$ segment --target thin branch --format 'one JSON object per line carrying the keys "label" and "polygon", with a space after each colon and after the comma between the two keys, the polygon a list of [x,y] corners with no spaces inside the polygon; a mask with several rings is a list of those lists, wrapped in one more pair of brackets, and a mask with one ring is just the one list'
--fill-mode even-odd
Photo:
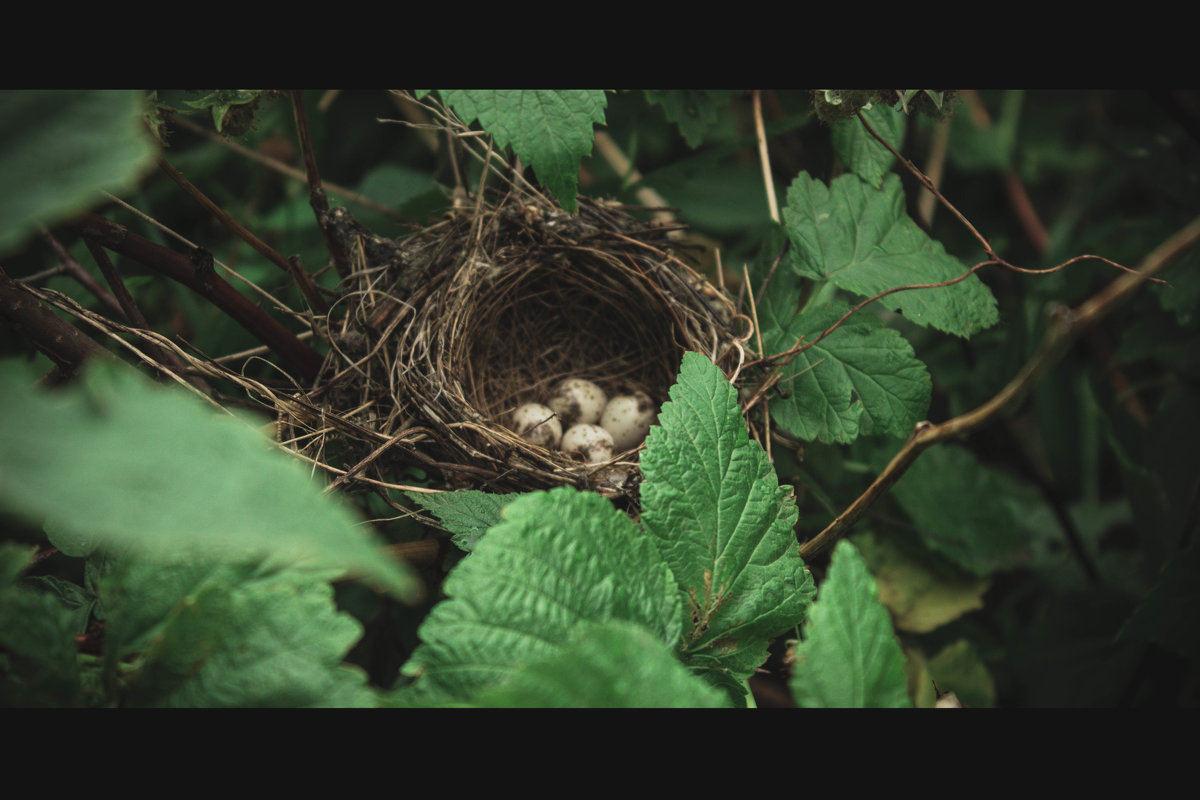
{"label": "thin branch", "polygon": [[291,94],[293,109],[305,167],[310,196],[310,202],[337,272],[343,280],[349,277],[351,270],[345,250],[329,226],[329,205],[320,178],[301,91],[293,90]]}
{"label": "thin branch", "polygon": [[315,312],[319,314],[327,314],[328,306],[309,274],[305,272],[268,245],[239,223],[195,186],[181,173],[164,158],[160,155],[157,160],[159,168],[181,187],[190,196],[229,230],[290,276]]}
{"label": "thin branch", "polygon": [[268,315],[213,271],[210,256],[204,261],[205,251],[194,251],[193,259],[149,241],[108,220],[92,214],[84,214],[74,227],[82,236],[95,240],[108,249],[133,259],[187,286],[219,307],[260,341],[267,345],[306,380],[312,380],[320,370],[322,359],[315,351],[298,340],[296,336]]}
{"label": "thin branch", "polygon": [[957,208],[944,197],[931,179],[927,176],[908,159],[903,156],[873,128],[859,111],[857,116],[861,123],[872,136],[878,141],[926,187],[947,209],[951,211],[974,236],[979,241],[990,258],[998,262],[1003,261],[995,252],[990,243],[970,222]]}
{"label": "thin branch", "polygon": [[40,230],[40,236],[51,248],[62,262],[62,270],[86,288],[103,303],[118,314],[126,314],[122,303],[111,293],[105,290],[103,286],[90,274],[79,263],[44,226]]}
{"label": "thin branch", "polygon": [[[132,327],[147,331],[151,328],[139,309],[105,250],[93,240],[84,238],[84,242],[120,303],[125,318]],[[185,372],[185,367],[181,359],[171,350],[160,347],[152,341],[148,341],[147,347],[157,363],[161,365],[169,365],[178,372]],[[204,379],[198,376],[193,376],[188,380],[196,387],[211,394],[211,388]]]}
{"label": "thin branch", "polygon": [[[267,168],[298,181],[307,182],[307,177],[304,172],[283,162],[246,147],[226,137],[205,128],[177,114],[170,114],[168,118],[172,125],[177,125],[206,138]],[[340,185],[327,181],[322,181],[321,185],[327,192],[338,195],[349,201],[378,212],[401,222],[410,222],[409,218],[379,202]]]}
{"label": "thin branch", "polygon": [[807,559],[828,549],[852,527],[874,503],[898,481],[922,451],[936,443],[968,434],[994,419],[1005,410],[1018,404],[1041,377],[1069,348],[1079,337],[1124,301],[1143,283],[1177,257],[1200,242],[1200,216],[1149,253],[1136,271],[1121,275],[1102,290],[1072,310],[1061,306],[1051,311],[1048,327],[1041,344],[1022,369],[1000,392],[976,409],[937,425],[926,421],[917,424],[905,445],[865,491],[814,538],[800,546],[800,555]]}

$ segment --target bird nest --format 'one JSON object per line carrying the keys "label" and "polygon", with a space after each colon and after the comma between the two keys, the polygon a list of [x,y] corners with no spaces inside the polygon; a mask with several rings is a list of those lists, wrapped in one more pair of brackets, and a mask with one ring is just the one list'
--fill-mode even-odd
{"label": "bird nest", "polygon": [[590,379],[610,395],[641,391],[661,406],[688,349],[705,353],[729,374],[737,367],[748,321],[735,313],[732,302],[677,256],[667,226],[639,221],[615,205],[581,199],[579,213],[570,215],[540,196],[510,193],[502,201],[454,210],[447,218],[398,242],[371,235],[339,208],[335,221],[353,261],[339,329],[330,333],[333,348],[313,399],[342,409],[341,435],[363,427],[373,432],[374,463],[383,465],[393,456],[409,455],[460,484],[500,490],[528,490],[569,484],[611,496],[632,494],[640,478],[637,467],[640,448],[618,453],[602,464],[585,464],[579,454],[546,449],[523,440],[513,429],[512,412],[525,402],[545,403],[555,384],[568,377]]}

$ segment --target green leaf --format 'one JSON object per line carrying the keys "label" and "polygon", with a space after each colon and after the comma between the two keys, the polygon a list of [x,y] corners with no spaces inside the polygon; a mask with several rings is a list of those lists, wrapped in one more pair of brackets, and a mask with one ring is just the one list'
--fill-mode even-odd
{"label": "green leaf", "polygon": [[702,144],[706,134],[719,125],[723,114],[728,110],[731,92],[727,90],[645,90],[646,99],[651,103],[661,105],[667,118],[678,126],[689,147],[696,148]]}
{"label": "green leaf", "polygon": [[[797,356],[783,370],[778,387],[785,396],[771,398],[772,418],[794,435],[809,441],[848,443],[861,435],[884,434],[906,438],[915,424],[925,418],[931,397],[931,379],[923,363],[916,359],[911,346],[898,331],[885,328],[878,318],[865,309],[850,317],[830,335]],[[849,306],[838,302],[791,317],[796,302],[787,285],[790,276],[776,274],[779,284],[774,285],[758,311],[767,353],[784,352],[794,347],[801,336],[811,342],[849,310]]]}
{"label": "green leaf", "polygon": [[[856,117],[835,122],[831,125],[832,143],[836,155],[851,171],[872,186],[878,188],[895,161],[895,157],[868,132],[859,119]],[[903,143],[907,119],[904,114],[884,105],[877,105],[861,112],[866,121],[895,149],[899,150]]]}
{"label": "green leaf", "polygon": [[511,146],[518,157],[532,168],[541,182],[546,185],[567,211],[575,212],[580,160],[591,153],[594,136],[593,125],[605,121],[606,96],[602,90],[442,90],[441,95],[469,125],[475,118],[501,147]]}
{"label": "green leaf", "polygon": [[435,514],[451,533],[453,543],[465,551],[471,552],[479,538],[491,527],[501,522],[501,511],[507,504],[520,497],[521,493],[496,494],[475,490],[429,494],[410,492],[408,496],[427,510]]}
{"label": "green leaf", "polygon": [[961,113],[954,117],[949,141],[948,157],[954,166],[967,172],[1000,171],[1015,168],[1016,162],[1018,129],[1025,92],[1021,90],[1009,90],[1001,93],[999,112],[994,123],[985,127],[977,124],[971,114]]}
{"label": "green leaf", "polygon": [[15,580],[32,562],[32,549],[6,542],[0,548],[0,707],[56,707],[77,705],[81,686],[77,660],[73,614],[53,595],[19,586]]}
{"label": "green leaf", "polygon": [[903,548],[896,542],[896,536],[878,536],[868,531],[854,536],[854,541],[877,581],[880,598],[891,614],[898,630],[927,633],[967,613],[984,608],[984,596],[992,580],[941,568],[942,564],[931,564],[932,558],[919,552],[920,548]]}
{"label": "green leaf", "polygon": [[950,445],[940,445],[923,452],[892,489],[892,494],[917,527],[922,540],[929,548],[949,558],[958,565],[979,576],[1016,566],[1026,553],[1031,536],[1021,520],[1040,504],[1036,490],[1005,473],[982,465],[968,450]]}
{"label": "green leaf", "polygon": [[802,618],[814,592],[812,578],[800,558],[793,528],[798,514],[790,486],[781,486],[761,446],[749,440],[733,387],[704,355],[685,352],[679,378],[650,433],[640,463],[646,481],[641,488],[643,528],[655,538],[690,606],[685,625],[685,656],[692,666],[718,670],[744,679],[765,660],[768,639],[796,625]]}
{"label": "green leaf", "polygon": [[[192,565],[133,564],[119,571],[106,591],[111,603],[114,596],[131,605],[147,597],[166,607],[130,680],[128,704],[139,706],[195,707],[366,707],[375,703],[362,670],[341,664],[345,655],[362,634],[360,623],[335,608],[332,587],[322,577],[293,570],[278,571],[226,566],[199,571]],[[114,608],[108,623],[119,630],[129,619]],[[168,606],[161,600],[180,593],[178,600]],[[187,586],[185,592],[173,592],[170,584]]]}
{"label": "green leaf", "polygon": [[[791,253],[793,267],[804,277],[826,279],[841,288],[867,297],[902,286],[940,283],[963,276],[968,268],[944,252],[941,244],[927,237],[904,212],[904,195],[898,175],[888,175],[878,191],[854,175],[842,175],[829,188],[802,172],[791,185],[784,213],[785,226],[793,246]],[[998,322],[995,298],[977,276],[972,275],[957,284],[931,289],[908,289],[879,299],[883,306],[903,314],[909,321],[964,337]]]}
{"label": "green leaf", "polygon": [[536,659],[518,669],[506,683],[483,694],[478,704],[493,707],[613,708],[710,708],[729,707],[727,695],[691,673],[676,658],[670,647],[636,623],[613,620],[603,623],[584,622],[576,626],[567,645],[547,657]]}
{"label": "green leaf", "polygon": [[102,199],[104,191],[122,193],[133,187],[142,173],[151,166],[155,150],[151,137],[142,123],[143,97],[138,91],[6,91],[0,92],[0,118],[5,121],[0,137],[0,170],[6,189],[0,197],[0,256],[16,249],[38,225],[50,225],[83,210]]}
{"label": "green leaf", "polygon": [[952,692],[966,705],[973,708],[989,708],[995,706],[995,685],[992,677],[976,650],[968,640],[960,639],[945,647],[927,662],[927,670],[942,692]]}
{"label": "green leaf", "polygon": [[836,547],[829,570],[804,627],[804,641],[797,645],[790,687],[797,705],[803,708],[830,707],[845,708],[912,707],[907,693],[904,655],[894,634],[890,617],[878,597],[877,587],[858,552],[850,542],[843,540]]}
{"label": "green leaf", "polygon": [[405,565],[389,556],[342,502],[322,494],[303,466],[282,453],[253,426],[241,419],[218,415],[181,392],[156,386],[124,366],[94,365],[74,388],[51,393],[31,390],[32,376],[22,365],[10,362],[0,365],[0,442],[0,506],[47,523],[47,530],[68,532],[77,546],[81,538],[159,558],[235,561],[256,557],[337,567],[376,582],[400,598],[416,600],[421,586]]}
{"label": "green leaf", "polygon": [[478,540],[473,554],[454,569],[443,587],[449,598],[436,606],[419,629],[422,643],[404,669],[405,674],[419,676],[410,693],[419,703],[468,702],[481,691],[511,676],[522,662],[557,653],[580,621],[618,619],[640,623],[664,644],[675,645],[679,640],[682,611],[675,581],[651,542],[641,535],[636,525],[602,496],[566,488],[523,495],[503,509],[504,521]]}

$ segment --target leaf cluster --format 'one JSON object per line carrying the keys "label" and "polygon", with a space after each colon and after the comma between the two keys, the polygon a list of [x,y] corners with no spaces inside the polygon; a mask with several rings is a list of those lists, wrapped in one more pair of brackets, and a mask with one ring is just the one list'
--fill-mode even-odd
{"label": "leaf cluster", "polygon": [[[867,491],[918,424],[961,416],[994,396],[1028,362],[1049,325],[1046,306],[1080,306],[1119,274],[1098,261],[1031,276],[1001,266],[1051,267],[1088,252],[1131,267],[1195,215],[1200,193],[1193,94],[829,90],[761,93],[657,90],[643,92],[446,90],[399,95],[303,93],[330,202],[348,205],[369,230],[395,238],[478,188],[485,167],[465,154],[480,141],[571,210],[580,192],[670,208],[722,256],[699,265],[727,288],[756,325],[736,387],[702,356],[690,353],[642,455],[641,508],[631,518],[595,496],[567,490],[519,496],[464,492],[332,496],[243,418],[99,363],[59,392],[29,388],[53,363],[33,351],[21,327],[0,326],[0,509],[9,532],[0,554],[0,699],[7,705],[183,706],[234,705],[716,706],[749,704],[756,681],[773,681],[798,705],[932,706],[938,686],[972,705],[1195,705],[1196,482],[1200,272],[1192,249],[1046,371],[1031,395],[965,439],[926,450],[831,554],[802,563],[797,548]],[[56,225],[103,203],[106,216],[153,242],[186,250],[112,196],[146,211],[261,289],[246,295],[286,320],[306,299],[283,272],[205,220],[175,184],[149,171],[163,153],[232,216],[300,264],[331,297],[338,286],[302,180],[285,177],[277,163],[297,162],[290,97],[261,90],[0,93],[7,126],[0,147],[0,257],[6,274],[58,292],[91,312],[114,313],[62,265],[95,271],[87,244]],[[260,343],[194,294],[126,259],[117,265],[150,326],[214,355],[247,351]],[[463,560],[417,574],[381,548],[431,534],[422,524],[394,519],[398,508],[434,516]],[[451,113],[460,138],[452,148],[425,138],[431,107]],[[761,108],[779,220],[772,222],[753,121]],[[930,205],[909,164],[940,161],[939,199]],[[389,480],[447,488],[415,464]],[[247,363],[248,378],[278,378],[266,357]]]}

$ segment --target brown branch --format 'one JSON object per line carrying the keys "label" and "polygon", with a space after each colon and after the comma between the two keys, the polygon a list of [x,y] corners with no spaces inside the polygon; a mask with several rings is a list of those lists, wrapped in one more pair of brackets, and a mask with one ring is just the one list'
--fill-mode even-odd
{"label": "brown branch", "polygon": [[256,338],[268,346],[292,369],[296,370],[304,380],[312,381],[320,370],[322,359],[318,354],[219,276],[214,273],[210,263],[198,265],[190,258],[132,233],[122,226],[90,213],[83,215],[74,227],[82,235],[97,242],[108,249],[126,256],[171,278],[200,294],[226,313]]}
{"label": "brown branch", "polygon": [[1200,242],[1200,216],[1149,253],[1136,271],[1121,275],[1106,287],[1074,309],[1059,307],[1051,312],[1048,328],[1041,344],[1022,369],[1000,392],[976,409],[937,425],[926,421],[917,424],[907,442],[867,489],[854,502],[815,537],[800,546],[800,555],[807,559],[828,549],[852,527],[874,503],[898,481],[923,450],[936,443],[968,434],[997,417],[1001,412],[1018,404],[1039,379],[1069,348],[1079,337],[1125,300],[1143,283],[1177,257]]}
{"label": "brown branch", "polygon": [[[63,271],[69,275],[90,291],[103,303],[118,314],[126,314],[123,306],[113,294],[105,290],[101,284],[95,280],[46,228],[42,227],[40,231],[40,236],[51,248],[61,260]],[[29,281],[25,279],[21,282]]]}
{"label": "brown branch", "polygon": [[15,328],[56,364],[60,372],[69,375],[79,368],[87,359],[97,357],[111,357],[110,353],[100,345],[46,307],[25,287],[11,279],[0,268],[0,314]]}
{"label": "brown branch", "polygon": [[157,160],[158,166],[190,196],[229,230],[286,273],[298,287],[314,311],[319,314],[327,313],[328,305],[320,293],[311,276],[291,261],[285,258],[239,223],[195,186],[181,173],[160,155]]}
{"label": "brown branch", "polygon": [[[84,238],[84,242],[116,296],[126,319],[132,327],[149,332],[150,326],[139,309],[105,250],[93,240]],[[150,354],[159,365],[169,366],[178,373],[186,373],[186,367],[182,360],[174,351],[160,346],[151,340],[147,340],[146,346]],[[192,375],[187,378],[188,382],[209,395],[214,394],[210,385],[200,376]]]}
{"label": "brown branch", "polygon": [[329,224],[330,214],[328,201],[322,186],[303,102],[303,93],[299,90],[293,90],[291,95],[296,124],[305,166],[310,195],[310,202],[337,272],[342,279],[348,278],[351,272],[346,252]]}

